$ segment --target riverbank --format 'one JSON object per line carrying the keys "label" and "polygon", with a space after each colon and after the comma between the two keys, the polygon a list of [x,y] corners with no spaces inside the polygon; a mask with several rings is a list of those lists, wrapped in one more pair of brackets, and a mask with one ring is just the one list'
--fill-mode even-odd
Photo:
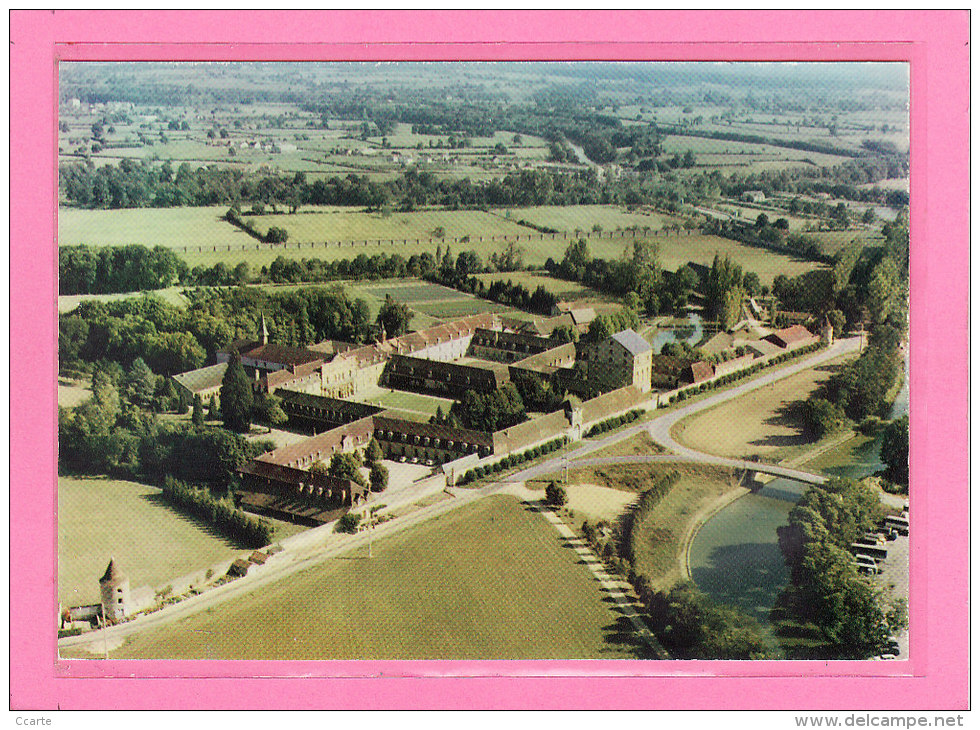
{"label": "riverbank", "polygon": [[681,574],[686,580],[692,580],[690,565],[690,554],[691,546],[702,528],[713,516],[737,500],[751,493],[751,488],[740,486],[735,488],[730,492],[721,496],[694,515],[682,542],[682,549],[679,555],[679,566]]}

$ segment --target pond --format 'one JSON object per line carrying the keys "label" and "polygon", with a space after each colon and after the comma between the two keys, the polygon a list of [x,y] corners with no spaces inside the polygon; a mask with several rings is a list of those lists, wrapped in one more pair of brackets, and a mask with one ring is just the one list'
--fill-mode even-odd
{"label": "pond", "polygon": [[670,342],[686,342],[693,345],[700,341],[703,336],[703,329],[701,317],[697,313],[690,312],[686,319],[687,324],[679,327],[659,328],[650,340],[654,353],[660,353],[664,345]]}
{"label": "pond", "polygon": [[[806,488],[805,484],[785,479],[774,479],[759,490],[738,499],[715,514],[701,527],[690,548],[691,576],[698,587],[715,600],[742,608],[768,627],[769,611],[789,581],[789,573],[778,545],[777,528],[787,525],[790,510]],[[881,441],[881,436],[852,449],[844,449],[840,452],[846,456],[846,464],[828,462],[821,471],[831,476],[860,478],[884,468],[879,456]],[[889,418],[896,418],[909,412],[908,359],[906,355],[904,383],[892,406]]]}

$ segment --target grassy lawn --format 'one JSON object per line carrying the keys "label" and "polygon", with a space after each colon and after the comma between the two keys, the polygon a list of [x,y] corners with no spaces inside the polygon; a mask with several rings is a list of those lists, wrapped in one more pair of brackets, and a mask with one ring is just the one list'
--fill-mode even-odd
{"label": "grassy lawn", "polygon": [[440,319],[452,319],[487,312],[503,313],[513,311],[508,306],[487,300],[476,298],[427,303],[411,306],[414,311]]}
{"label": "grassy lawn", "polygon": [[58,297],[58,313],[70,312],[77,308],[82,301],[95,301],[108,302],[138,296],[156,296],[168,303],[181,308],[187,306],[187,300],[182,293],[184,287],[175,286],[150,292],[136,293],[95,294],[63,295]]}
{"label": "grassy lawn", "polygon": [[[663,446],[655,442],[647,431],[643,431],[630,437],[603,448],[590,453],[588,458],[659,454],[667,451]],[[599,438],[607,436],[612,432],[608,432],[595,436]],[[639,421],[635,421],[623,427],[635,426]]]}
{"label": "grassy lawn", "polygon": [[377,405],[387,408],[413,412],[430,416],[436,413],[437,408],[441,407],[444,414],[448,412],[454,401],[451,399],[447,399],[404,391],[391,390],[378,397],[371,397],[365,400],[373,405]]}
{"label": "grassy lawn", "polygon": [[673,471],[680,473],[680,480],[650,511],[639,527],[639,539],[634,549],[637,557],[637,570],[649,577],[655,589],[669,588],[682,578],[682,554],[686,547],[686,537],[694,525],[699,512],[737,485],[732,479],[729,471],[721,468],[681,463],[650,463],[569,469],[570,497],[577,485],[590,485],[601,488],[636,493],[644,491],[653,480]]}
{"label": "grassy lawn", "polygon": [[[819,445],[804,433],[797,409],[799,403],[807,399],[820,385],[853,356],[845,356],[820,365],[762,387],[722,404],[681,420],[672,430],[673,438],[688,447],[715,455],[746,459],[757,456],[766,461],[778,461],[792,458]],[[831,435],[828,440],[839,436]]]}
{"label": "grassy lawn", "polygon": [[[171,509],[161,498],[159,489],[138,483],[97,478],[79,479],[59,476],[58,504],[59,574],[59,600],[66,606],[99,601],[99,580],[110,558],[114,558],[129,577],[133,588],[145,585],[158,586],[172,579],[243,552],[240,546],[201,524]],[[282,528],[277,537],[284,537],[304,529],[284,523],[275,523]]]}
{"label": "grassy lawn", "polygon": [[679,464],[675,465],[664,465],[663,469],[676,469],[681,475],[681,479],[651,510],[639,526],[638,539],[634,548],[637,560],[637,571],[648,576],[656,589],[667,589],[682,580],[682,557],[686,547],[686,538],[697,522],[699,513],[737,485],[728,471],[720,468]]}
{"label": "grassy lawn", "polygon": [[447,287],[426,282],[412,281],[405,283],[379,284],[362,284],[357,287],[358,294],[364,293],[383,301],[389,295],[397,301],[411,305],[433,301],[441,301],[449,299],[470,299],[469,295]]}
{"label": "grassy lawn", "polygon": [[223,603],[205,612],[133,638],[112,654],[114,658],[235,659],[528,659],[629,658],[634,655],[616,612],[604,598],[594,578],[546,521],[510,496],[493,496],[451,512],[409,530],[373,542],[373,559],[357,554],[329,561],[232,602]]}
{"label": "grassy lawn", "polygon": [[469,236],[499,236],[527,234],[526,228],[498,216],[475,210],[452,211],[446,210],[429,210],[414,212],[393,212],[386,216],[379,212],[365,212],[359,209],[330,207],[305,207],[295,214],[267,215],[251,217],[259,231],[265,231],[272,226],[282,227],[289,231],[289,242],[305,242],[424,239],[435,237],[437,229],[442,228],[446,238]]}
{"label": "grassy lawn", "polygon": [[90,398],[92,394],[90,381],[86,380],[75,380],[63,378],[59,378],[58,383],[58,396],[57,401],[59,406],[70,407],[78,406]]}

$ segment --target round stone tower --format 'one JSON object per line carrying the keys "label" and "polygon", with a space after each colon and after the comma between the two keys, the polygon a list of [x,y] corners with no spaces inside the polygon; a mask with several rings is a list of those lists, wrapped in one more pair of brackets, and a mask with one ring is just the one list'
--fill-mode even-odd
{"label": "round stone tower", "polygon": [[104,617],[107,621],[116,622],[126,617],[130,611],[130,583],[128,578],[115,564],[111,558],[104,574],[100,580],[101,597]]}

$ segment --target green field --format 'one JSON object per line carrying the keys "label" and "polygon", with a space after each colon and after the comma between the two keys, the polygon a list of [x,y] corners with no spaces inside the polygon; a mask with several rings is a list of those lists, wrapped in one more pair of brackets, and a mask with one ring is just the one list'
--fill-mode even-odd
{"label": "green field", "polygon": [[[241,547],[199,523],[171,509],[161,498],[159,489],[138,483],[97,478],[79,479],[59,476],[58,493],[58,598],[66,607],[99,601],[99,580],[110,558],[114,558],[119,566],[129,577],[133,588],[145,585],[156,587],[170,580],[243,552]],[[280,538],[305,529],[276,521]]]}
{"label": "green field", "polygon": [[[221,261],[231,267],[245,260],[254,268],[269,265],[275,258],[337,260],[382,253],[408,256],[450,247],[455,251],[475,250],[485,262],[492,253],[502,253],[509,243],[499,237],[521,235],[517,244],[527,265],[543,266],[548,258],[560,259],[569,240],[542,236],[501,216],[480,211],[426,211],[414,213],[394,213],[389,217],[350,209],[324,208],[292,215],[260,216],[257,223],[263,231],[271,225],[284,225],[290,232],[290,243],[285,246],[262,244],[219,218],[225,211],[222,207],[198,208],[102,210],[61,209],[60,242],[64,244],[118,245],[132,243],[204,249],[180,251],[179,255],[191,266],[210,266]],[[689,261],[710,264],[715,254],[728,255],[768,284],[780,272],[792,277],[818,265],[714,236],[663,235],[652,237],[659,247],[662,266],[671,270]],[[582,228],[591,233],[592,223],[632,214],[638,221],[651,218],[608,206],[575,206],[570,209],[559,207],[512,210],[514,216],[535,214],[561,220],[569,210],[592,211]],[[618,259],[633,240],[616,237],[589,237],[589,249],[595,258]],[[429,238],[441,226],[447,238],[470,235],[470,242],[450,242]],[[344,238],[335,244],[315,245],[309,242]],[[498,241],[479,240],[497,235]],[[408,238],[412,243],[390,243]]]}
{"label": "green field", "polygon": [[699,451],[716,455],[750,460],[757,459],[771,463],[798,457],[819,446],[838,438],[841,434],[830,434],[818,442],[805,430],[800,410],[802,403],[818,391],[819,387],[845,364],[853,360],[853,355],[846,355],[807,369],[744,394],[737,398],[691,415],[674,425],[671,434],[679,443]]}
{"label": "green field", "polygon": [[521,284],[532,292],[539,286],[563,299],[598,298],[607,298],[600,293],[578,282],[567,281],[542,274],[531,272],[502,272],[504,273],[480,274],[475,276],[489,286],[492,282],[501,281],[509,281],[515,284]]}
{"label": "green field", "polygon": [[[756,271],[763,283],[769,284],[776,275],[783,273],[790,277],[821,267],[817,264],[762,248],[750,247],[721,237],[684,234],[652,237],[659,247],[661,265],[672,270],[691,261],[710,265],[715,254],[730,256],[747,271]],[[220,261],[231,267],[244,260],[254,267],[268,266],[278,255],[290,259],[315,258],[325,260],[352,258],[360,254],[373,255],[381,253],[399,254],[405,257],[426,252],[434,255],[438,244],[433,241],[417,244],[402,244],[376,243],[352,246],[348,244],[295,248],[290,245],[284,248],[262,245],[260,250],[247,250],[192,252],[179,254],[192,266],[201,265],[210,266]],[[548,258],[560,259],[569,242],[564,239],[521,240],[519,244],[526,265],[543,266]],[[596,258],[618,259],[633,239],[603,238],[589,238],[588,244],[591,254]],[[501,241],[473,242],[453,245],[454,253],[464,250],[474,250],[486,261],[491,253],[503,253],[508,243]]]}
{"label": "green field", "polygon": [[593,576],[544,519],[510,496],[493,496],[446,514],[414,528],[374,541],[371,559],[360,553],[335,559],[197,615],[128,639],[127,643],[112,653],[113,658],[232,659],[621,659],[634,657],[630,635],[620,629],[624,621],[603,595]]}
{"label": "green field", "polygon": [[[108,210],[88,210],[69,208],[59,208],[59,245],[87,244],[93,246],[139,244],[150,247],[159,245],[168,247],[197,246],[241,247],[254,245],[256,241],[244,232],[221,220],[228,207],[145,208]],[[241,252],[237,252],[237,261],[243,260]]]}
{"label": "green field", "polygon": [[369,213],[357,209],[330,207],[305,207],[295,214],[265,215],[246,218],[254,221],[257,229],[264,232],[272,226],[284,227],[289,233],[289,241],[302,243],[336,241],[377,241],[438,238],[440,227],[444,236],[449,239],[469,235],[473,238],[481,236],[511,236],[529,232],[526,228],[489,213],[473,210],[452,211],[448,210],[428,210],[416,212]]}
{"label": "green field", "polygon": [[407,304],[411,306],[418,303],[458,299],[470,299],[469,295],[447,287],[432,283],[417,281],[411,281],[404,283],[372,284],[362,284],[357,287],[357,291],[383,301],[389,295],[396,301]]}
{"label": "green field", "polygon": [[440,319],[454,319],[487,312],[502,313],[513,311],[510,307],[492,301],[476,298],[456,300],[441,302],[432,302],[412,306],[414,311]]}
{"label": "green field", "polygon": [[[643,211],[631,212],[621,206],[607,205],[573,205],[571,206],[541,206],[522,208],[508,208],[498,209],[493,212],[505,220],[513,221],[524,220],[535,225],[571,233],[576,231],[591,232],[594,226],[599,225],[605,232],[635,226],[657,230],[663,228],[665,224],[674,222],[669,216]],[[524,228],[525,233],[534,233],[533,229]]]}
{"label": "green field", "polygon": [[58,297],[58,313],[69,312],[77,308],[82,301],[95,301],[108,302],[138,296],[153,296],[158,297],[170,304],[183,308],[188,303],[182,292],[185,287],[170,287],[165,289],[161,289],[139,293],[96,294],[62,295]]}

